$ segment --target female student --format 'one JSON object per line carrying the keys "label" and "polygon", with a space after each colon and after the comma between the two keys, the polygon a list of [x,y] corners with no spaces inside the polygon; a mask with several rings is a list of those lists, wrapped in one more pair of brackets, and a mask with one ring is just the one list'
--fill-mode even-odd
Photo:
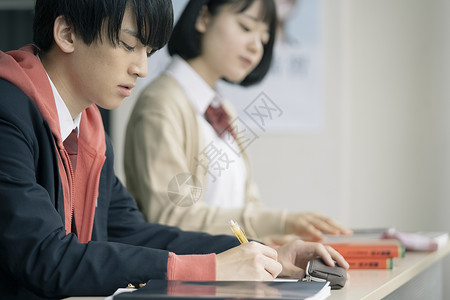
{"label": "female student", "polygon": [[241,223],[250,237],[264,240],[269,243],[281,244],[298,235],[310,240],[321,240],[323,232],[333,234],[350,234],[347,230],[329,218],[313,213],[289,213],[267,209],[261,205],[251,175],[251,170],[237,130],[229,123],[234,119],[232,109],[223,99],[216,89],[216,83],[222,79],[246,86],[254,84],[262,80],[268,71],[272,58],[272,51],[275,38],[276,14],[273,0],[219,1],[205,1],[193,0],[188,3],[175,27],[168,45],[169,53],[174,57],[165,72],[148,85],[139,96],[127,126],[124,161],[128,188],[133,194],[149,221],[178,226],[187,230],[197,230],[213,233],[231,233],[222,225],[233,218]]}
{"label": "female student", "polygon": [[335,259],[339,264],[348,267],[344,259],[335,251],[320,244],[296,241],[276,250],[255,242],[238,245],[237,239],[229,236],[212,236],[202,233],[184,232],[177,228],[146,222],[133,199],[114,174],[112,143],[105,133],[97,105],[109,109],[117,107],[130,92],[138,78],[147,75],[147,57],[165,44],[172,31],[172,6],[170,0],[37,0],[35,5],[34,44],[6,53],[0,53],[0,299],[52,299],[86,295],[108,295],[130,283],[136,285],[152,279],[227,280],[270,280],[277,276],[301,277],[308,260],[320,256],[331,266]]}

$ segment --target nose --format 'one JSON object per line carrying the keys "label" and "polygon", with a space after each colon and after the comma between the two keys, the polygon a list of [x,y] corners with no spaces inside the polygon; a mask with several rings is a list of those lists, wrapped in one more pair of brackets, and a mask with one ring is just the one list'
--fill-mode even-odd
{"label": "nose", "polygon": [[145,51],[142,51],[136,52],[135,60],[132,63],[130,67],[130,73],[139,77],[143,77],[147,76],[148,70],[148,61],[147,52]]}
{"label": "nose", "polygon": [[263,51],[264,50],[263,45],[261,38],[261,37],[257,32],[250,37],[249,46],[250,51],[251,51],[257,54],[261,54]]}

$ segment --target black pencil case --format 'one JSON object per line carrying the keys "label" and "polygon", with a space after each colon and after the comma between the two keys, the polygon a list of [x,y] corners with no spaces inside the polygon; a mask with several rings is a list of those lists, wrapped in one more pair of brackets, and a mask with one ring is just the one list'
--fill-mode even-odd
{"label": "black pencil case", "polygon": [[304,281],[317,281],[321,282],[325,281],[329,281],[331,289],[339,289],[344,287],[347,277],[347,273],[345,269],[339,266],[331,267],[327,265],[320,259],[315,259],[308,262],[305,272],[305,276]]}

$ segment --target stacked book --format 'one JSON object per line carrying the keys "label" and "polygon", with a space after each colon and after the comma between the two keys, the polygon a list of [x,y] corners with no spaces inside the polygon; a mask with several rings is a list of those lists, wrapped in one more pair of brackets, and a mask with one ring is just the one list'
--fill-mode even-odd
{"label": "stacked book", "polygon": [[331,246],[339,252],[347,261],[350,265],[350,269],[393,269],[393,259],[404,257],[406,251],[435,251],[445,246],[448,241],[448,232],[416,232],[412,233],[400,232],[392,228],[387,228],[383,229],[355,230],[353,237],[340,237],[328,236],[324,243]]}
{"label": "stacked book", "polygon": [[333,242],[327,243],[341,254],[346,259],[350,266],[350,269],[393,269],[393,258],[402,258],[405,254],[405,248],[401,243],[396,240],[389,240],[354,240],[350,242]]}

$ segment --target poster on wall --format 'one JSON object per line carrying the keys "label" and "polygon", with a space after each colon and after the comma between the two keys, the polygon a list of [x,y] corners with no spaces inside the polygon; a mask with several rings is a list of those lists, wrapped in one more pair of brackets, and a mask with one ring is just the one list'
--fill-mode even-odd
{"label": "poster on wall", "polygon": [[[238,114],[240,124],[258,136],[264,134],[292,134],[315,133],[320,132],[324,126],[322,63],[321,8],[321,0],[275,0],[277,7],[278,22],[277,31],[277,37],[274,50],[274,58],[269,72],[261,83],[248,87],[222,82],[217,87],[218,91],[227,99],[233,103]],[[166,49],[162,49],[149,59],[149,76],[138,83],[137,89],[141,88],[160,73],[171,60]],[[174,0],[175,21],[188,1],[183,0]]]}

